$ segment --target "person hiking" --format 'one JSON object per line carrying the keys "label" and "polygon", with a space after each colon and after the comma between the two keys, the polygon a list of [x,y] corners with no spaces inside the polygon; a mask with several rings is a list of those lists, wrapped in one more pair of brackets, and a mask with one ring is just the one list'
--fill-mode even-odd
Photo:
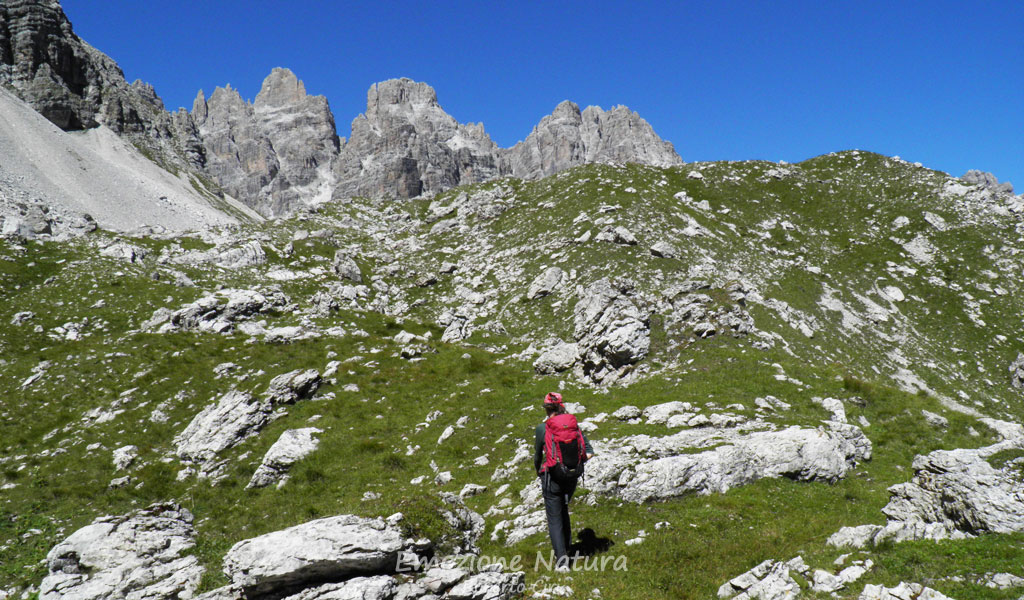
{"label": "person hiking", "polygon": [[592,447],[580,430],[575,417],[567,412],[561,394],[553,392],[546,395],[543,404],[547,417],[535,430],[535,447],[534,466],[541,483],[549,533],[555,558],[556,570],[564,571],[569,569],[568,547],[572,537],[568,505],[576,489],[578,479],[583,469],[583,463],[593,455]]}

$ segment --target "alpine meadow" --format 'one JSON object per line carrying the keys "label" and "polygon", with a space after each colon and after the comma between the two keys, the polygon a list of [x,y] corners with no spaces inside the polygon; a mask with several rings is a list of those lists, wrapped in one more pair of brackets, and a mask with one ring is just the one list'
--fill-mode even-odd
{"label": "alpine meadow", "polygon": [[[127,82],[115,61],[79,38],[57,0],[0,1],[0,600],[323,600],[676,599],[1017,600],[1024,594],[1024,197],[990,173],[972,170],[958,177],[892,156],[850,148],[793,163],[760,161],[687,162],[633,110],[560,103],[521,142],[503,149],[479,124],[462,124],[442,109],[445,91],[403,77],[373,84],[346,140],[325,97],[309,95],[296,73],[276,67],[251,103],[229,85],[197,96],[191,110],[167,111],[152,85]],[[568,569],[554,569],[542,490],[534,466],[534,437],[549,392],[558,392],[593,450],[571,503],[573,560]]]}

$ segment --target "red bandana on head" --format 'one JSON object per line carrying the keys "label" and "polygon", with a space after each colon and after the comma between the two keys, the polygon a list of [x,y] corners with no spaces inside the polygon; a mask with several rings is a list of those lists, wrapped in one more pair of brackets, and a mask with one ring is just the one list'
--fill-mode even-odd
{"label": "red bandana on head", "polygon": [[552,392],[547,394],[544,400],[544,404],[552,404],[557,405],[564,404],[561,394],[556,392]]}

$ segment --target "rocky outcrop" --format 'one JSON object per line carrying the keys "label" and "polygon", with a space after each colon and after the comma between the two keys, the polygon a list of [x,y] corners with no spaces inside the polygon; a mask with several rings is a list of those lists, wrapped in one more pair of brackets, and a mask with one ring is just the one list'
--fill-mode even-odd
{"label": "rocky outcrop", "polygon": [[[858,427],[830,421],[827,428],[808,429],[794,426],[780,431],[767,431],[742,434],[735,430],[688,429],[667,437],[653,438],[643,435],[605,442],[595,449],[595,457],[587,463],[587,487],[599,494],[615,496],[627,501],[639,503],[654,499],[665,499],[693,492],[700,494],[723,493],[732,488],[766,478],[787,477],[798,480],[834,482],[844,477],[857,463],[871,458],[871,443]],[[717,446],[704,452],[693,453],[693,448]]]}
{"label": "rocky outcrop", "polygon": [[460,124],[440,107],[435,91],[429,85],[403,78],[389,80],[375,84],[368,90],[366,112],[352,121],[352,135],[342,148],[334,169],[338,182],[334,197],[364,196],[408,198],[426,194],[434,194],[458,185],[485,181],[501,175],[498,147],[484,130],[482,124]]}
{"label": "rocky outcrop", "polygon": [[560,341],[543,351],[534,363],[535,371],[539,374],[552,374],[570,370],[579,358],[579,348],[577,344]]}
{"label": "rocky outcrop", "polygon": [[637,163],[665,167],[683,164],[671,143],[661,140],[646,121],[634,112],[623,106],[617,106],[607,112],[596,106],[587,107],[582,113],[575,103],[564,101],[556,107],[552,114],[543,118],[526,139],[507,150],[508,169],[512,176],[527,179],[537,179],[571,167],[589,163]]}
{"label": "rocky outcrop", "polygon": [[427,550],[404,538],[398,528],[380,519],[369,519],[346,514],[313,521],[239,542],[230,549],[224,559],[224,572],[235,586],[241,587],[249,598],[307,586],[314,582],[337,582],[351,577],[391,573],[395,571],[401,555],[406,552],[418,553]]}
{"label": "rocky outcrop", "polygon": [[1013,194],[1014,190],[1013,185],[1009,182],[1000,183],[996,177],[991,173],[978,170],[968,170],[961,178],[962,180],[999,193]]}
{"label": "rocky outcrop", "polygon": [[[367,577],[355,577],[339,583],[329,583],[309,588],[295,594],[287,596],[285,600],[337,600],[341,599],[362,600],[392,600],[398,592],[399,585],[394,577],[386,575],[378,575]],[[238,598],[241,600],[248,597],[240,594]]]}
{"label": "rocky outcrop", "polygon": [[177,456],[184,461],[201,466],[209,465],[215,462],[217,454],[240,443],[258,433],[271,419],[272,406],[268,401],[254,399],[250,394],[233,390],[220,398],[217,403],[204,408],[174,440]]}
{"label": "rocky outcrop", "polygon": [[882,510],[888,519],[887,525],[864,525],[856,527],[845,527],[829,538],[829,545],[860,547],[885,541],[899,542],[904,540],[957,538],[986,533],[1011,533],[1024,531],[1024,498],[1021,494],[1022,476],[1017,465],[1020,459],[1000,463],[999,456],[1004,452],[1014,455],[1024,448],[1024,430],[1017,426],[1002,429],[1015,433],[998,444],[978,449],[939,450],[913,459],[915,475],[911,481],[889,487],[890,501]]}
{"label": "rocky outcrop", "polygon": [[801,590],[799,583],[793,577],[791,572],[807,577],[810,569],[800,556],[785,562],[780,562],[769,560],[764,561],[748,571],[722,585],[717,592],[718,598],[740,600],[789,600],[799,595]]}
{"label": "rocky outcrop", "polygon": [[627,375],[632,367],[646,356],[650,347],[649,316],[638,307],[631,297],[634,291],[633,284],[625,281],[613,282],[605,278],[596,282],[584,290],[574,309],[574,335],[580,354],[579,375],[597,384],[611,383]]}
{"label": "rocky outcrop", "polygon": [[204,570],[195,555],[185,555],[195,544],[195,531],[192,525],[192,514],[175,504],[157,504],[125,516],[106,516],[77,531],[53,548],[47,555],[48,574],[42,582],[39,596],[41,600],[75,599],[80,600],[115,598],[136,598],[150,600],[174,600],[189,598],[197,587]]}
{"label": "rocky outcrop", "polygon": [[1018,353],[1017,358],[1010,364],[1009,369],[1012,386],[1017,389],[1024,390],[1024,353]]}
{"label": "rocky outcrop", "polygon": [[287,214],[316,195],[318,186],[326,183],[331,163],[338,152],[339,144],[333,117],[325,97],[307,95],[303,84],[289,69],[275,68],[265,80],[253,104],[246,102],[232,87],[217,88],[207,101],[201,90],[194,102],[191,115],[198,128],[207,157],[206,172],[227,191],[265,215]]}
{"label": "rocky outcrop", "polygon": [[313,452],[318,447],[319,441],[314,435],[324,432],[320,429],[312,427],[285,431],[267,452],[246,488],[257,488],[277,484],[280,488],[287,480],[289,471],[293,465]]}
{"label": "rocky outcrop", "polygon": [[178,330],[192,330],[226,334],[232,332],[238,322],[267,311],[287,305],[288,299],[284,294],[269,289],[266,294],[254,290],[226,289],[203,297],[173,312],[164,308],[156,310],[153,316],[142,325],[143,330],[156,330],[163,333]]}

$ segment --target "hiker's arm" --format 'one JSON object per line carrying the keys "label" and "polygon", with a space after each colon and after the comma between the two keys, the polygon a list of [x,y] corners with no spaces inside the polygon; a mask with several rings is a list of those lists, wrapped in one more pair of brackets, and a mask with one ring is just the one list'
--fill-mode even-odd
{"label": "hiker's arm", "polygon": [[581,433],[582,437],[583,436],[585,451],[588,459],[593,457],[594,452],[590,443],[586,436]]}
{"label": "hiker's arm", "polygon": [[535,453],[534,458],[535,472],[539,474],[544,460],[544,437],[539,428],[535,433]]}

